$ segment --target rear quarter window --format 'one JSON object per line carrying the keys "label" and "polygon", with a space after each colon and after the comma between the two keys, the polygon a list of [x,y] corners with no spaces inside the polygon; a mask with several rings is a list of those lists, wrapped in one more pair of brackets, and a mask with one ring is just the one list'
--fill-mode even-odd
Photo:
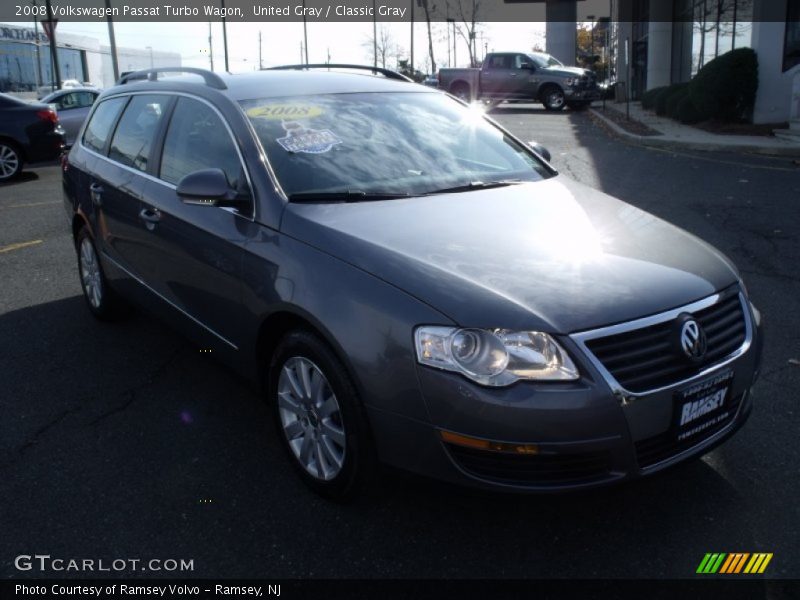
{"label": "rear quarter window", "polygon": [[121,111],[127,101],[128,97],[117,97],[102,102],[98,105],[86,127],[83,138],[83,145],[88,148],[99,152],[103,152],[110,136],[113,125]]}

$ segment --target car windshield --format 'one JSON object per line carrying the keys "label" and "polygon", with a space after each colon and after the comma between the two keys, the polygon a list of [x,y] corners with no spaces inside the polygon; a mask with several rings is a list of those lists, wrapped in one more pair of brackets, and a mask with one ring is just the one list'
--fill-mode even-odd
{"label": "car windshield", "polygon": [[561,62],[552,56],[548,54],[532,54],[528,56],[533,60],[537,67],[543,68],[565,66]]}
{"label": "car windshield", "polygon": [[280,184],[289,198],[310,200],[328,194],[340,194],[350,201],[381,199],[388,195],[403,196],[476,189],[525,181],[536,181],[550,176],[551,172],[524,147],[487,121],[481,110],[467,108],[443,93],[353,93],[247,100],[241,102],[265,150]]}

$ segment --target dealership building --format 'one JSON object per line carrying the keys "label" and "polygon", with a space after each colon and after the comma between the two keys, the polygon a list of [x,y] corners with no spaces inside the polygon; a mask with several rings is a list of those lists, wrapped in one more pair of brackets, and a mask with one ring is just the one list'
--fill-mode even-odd
{"label": "dealership building", "polygon": [[[23,27],[18,25],[0,24],[0,92],[9,92],[24,95],[35,92],[39,87],[51,85],[54,78],[52,66],[49,40],[39,26]],[[99,87],[110,87],[114,82],[110,47],[91,37],[64,33],[56,31],[57,56],[61,80],[76,80],[90,83]],[[179,66],[182,60],[179,53],[155,51],[151,48],[125,48],[117,47],[118,66],[121,72],[160,66]]]}
{"label": "dealership building", "polygon": [[[610,50],[614,57],[616,81],[623,82],[632,99],[638,99],[644,91],[669,84],[689,81],[705,63],[734,48],[749,47],[756,52],[758,59],[759,85],[753,116],[753,123],[778,123],[800,119],[800,0],[604,0],[545,0],[547,19],[547,50],[563,62],[571,64],[575,61],[575,21],[588,21],[587,12],[598,20],[611,17]],[[543,0],[505,0],[538,2]]]}

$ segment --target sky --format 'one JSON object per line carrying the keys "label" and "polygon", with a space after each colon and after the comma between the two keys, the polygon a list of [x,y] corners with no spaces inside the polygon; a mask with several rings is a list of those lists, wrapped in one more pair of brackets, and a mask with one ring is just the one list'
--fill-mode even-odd
{"label": "sky", "polygon": [[[259,52],[258,36],[261,31],[263,66],[300,63],[300,45],[303,39],[303,22],[273,23],[266,22],[244,23],[227,23],[227,31],[230,71],[239,72],[257,69]],[[184,66],[209,67],[208,43],[209,23],[115,22],[115,35],[118,46],[144,49],[150,46],[156,51],[179,52]],[[372,22],[347,23],[308,23],[309,62],[326,62],[330,56],[330,62],[371,64]],[[485,51],[501,50],[530,51],[536,43],[544,46],[545,23],[541,22],[505,23],[482,23],[478,35],[479,56]],[[60,22],[58,32],[90,36],[98,39],[104,44],[108,43],[108,28],[104,22]],[[378,27],[386,27],[392,39],[400,47],[399,58],[407,59],[409,54],[411,25],[407,23],[379,23]],[[427,73],[427,33],[426,22],[414,24],[415,67]],[[433,23],[434,55],[438,67],[448,66],[448,44],[446,23]],[[222,23],[215,23],[211,25],[215,70],[224,70]],[[467,66],[468,54],[465,42],[459,36],[456,48],[456,58],[459,66]],[[396,56],[386,63],[388,68],[396,68]]]}

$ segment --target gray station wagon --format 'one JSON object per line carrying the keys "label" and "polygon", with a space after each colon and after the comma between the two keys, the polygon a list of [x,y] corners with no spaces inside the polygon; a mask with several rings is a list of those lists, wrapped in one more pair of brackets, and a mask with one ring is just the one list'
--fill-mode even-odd
{"label": "gray station wagon", "polygon": [[77,250],[80,279],[90,312],[102,320],[119,317],[130,302],[156,313],[257,383],[273,409],[278,434],[298,472],[313,489],[330,498],[346,498],[361,489],[380,462],[451,482],[502,490],[547,491],[584,488],[640,477],[708,451],[739,428],[750,413],[761,348],[760,319],[733,264],[708,244],[641,210],[559,175],[532,145],[521,142],[475,108],[386,70],[318,70],[312,66],[226,76],[197,69],[177,77],[159,77],[161,68],[132,74],[100,96],[63,165],[64,198]]}

